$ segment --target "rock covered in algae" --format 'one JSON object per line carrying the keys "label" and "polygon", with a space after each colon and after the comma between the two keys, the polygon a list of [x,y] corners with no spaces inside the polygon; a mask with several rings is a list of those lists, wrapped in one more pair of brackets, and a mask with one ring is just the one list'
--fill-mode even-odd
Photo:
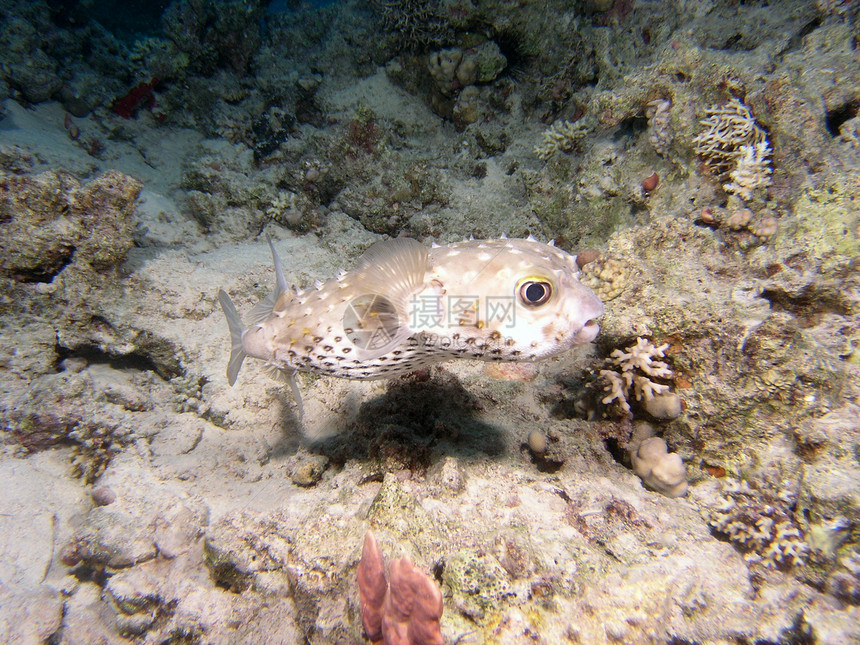
{"label": "rock covered in algae", "polygon": [[36,176],[0,175],[0,228],[3,232],[0,248],[0,273],[26,281],[48,281],[70,263],[83,263],[97,270],[103,270],[124,261],[133,243],[135,202],[143,186],[138,180],[117,171],[108,171],[95,179],[82,185],[72,176],[51,170]]}
{"label": "rock covered in algae", "polygon": [[512,595],[510,577],[495,557],[489,554],[471,550],[465,550],[453,554],[445,559],[443,578],[447,588],[451,591],[453,601],[460,611],[469,616],[480,619],[488,612],[499,612],[502,600],[507,596]]}

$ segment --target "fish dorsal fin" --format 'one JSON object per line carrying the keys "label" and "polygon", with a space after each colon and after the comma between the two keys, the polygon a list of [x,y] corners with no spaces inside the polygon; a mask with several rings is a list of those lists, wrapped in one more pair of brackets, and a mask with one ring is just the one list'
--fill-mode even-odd
{"label": "fish dorsal fin", "polygon": [[272,253],[274,266],[276,275],[276,283],[275,287],[276,301],[279,294],[288,289],[283,270],[282,262],[270,237],[266,237]]}
{"label": "fish dorsal fin", "polygon": [[266,237],[272,253],[276,278],[275,285],[272,292],[257,304],[249,313],[247,317],[251,325],[259,324],[265,320],[272,312],[276,304],[281,297],[288,289],[284,274],[281,260],[270,237]]}
{"label": "fish dorsal fin", "polygon": [[417,241],[407,238],[399,238],[392,240],[379,242],[370,247],[360,259],[353,272],[356,295],[347,308],[344,318],[344,327],[348,336],[355,346],[359,360],[373,360],[391,351],[407,340],[413,333],[409,325],[409,306],[413,295],[423,287],[429,260],[428,250]]}

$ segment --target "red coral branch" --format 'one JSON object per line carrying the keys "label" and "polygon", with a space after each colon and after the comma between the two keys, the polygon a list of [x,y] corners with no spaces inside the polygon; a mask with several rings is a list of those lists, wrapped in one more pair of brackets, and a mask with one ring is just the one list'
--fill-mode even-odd
{"label": "red coral branch", "polygon": [[126,119],[131,119],[139,108],[144,104],[150,110],[154,108],[156,104],[154,89],[159,84],[159,79],[154,77],[148,82],[142,82],[133,88],[125,95],[115,100],[112,109],[118,115]]}

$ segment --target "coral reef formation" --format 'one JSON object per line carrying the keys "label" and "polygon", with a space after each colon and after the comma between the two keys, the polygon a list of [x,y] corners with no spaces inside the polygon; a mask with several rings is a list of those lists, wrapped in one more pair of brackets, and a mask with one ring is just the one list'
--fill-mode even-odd
{"label": "coral reef formation", "polygon": [[[418,580],[433,601],[432,640],[450,643],[860,643],[860,531],[858,501],[860,246],[858,1],[736,2],[386,0],[338,2],[176,0],[172,3],[5,1],[0,39],[0,474],[0,641],[14,643],[359,643],[365,641],[358,576],[366,530],[418,566],[392,571]],[[299,422],[283,386],[252,365],[244,387],[229,388],[223,370],[229,352],[215,294],[223,286],[245,312],[267,295],[273,276],[266,236],[283,249],[284,279],[302,290],[335,275],[382,238],[402,236],[442,246],[469,238],[535,237],[574,253],[583,280],[606,304],[596,341],[542,365],[449,363],[390,380],[350,382],[311,375],[302,378],[306,416]],[[396,615],[388,637],[399,641],[407,623],[378,557],[374,611]]]}
{"label": "coral reef formation", "polygon": [[743,200],[752,200],[753,192],[756,188],[770,186],[772,171],[770,164],[771,149],[767,141],[762,141],[753,145],[742,145],[739,150],[740,154],[737,160],[735,168],[728,172],[731,182],[723,185],[726,192],[738,195]]}
{"label": "coral reef formation", "polygon": [[212,0],[178,0],[167,7],[163,16],[164,32],[179,50],[187,54],[192,68],[209,75],[219,66],[227,68],[238,74],[244,74],[261,43],[261,18],[267,3],[260,0],[229,0],[225,3]]}
{"label": "coral reef formation", "polygon": [[628,261],[623,258],[606,254],[600,255],[594,259],[588,258],[581,252],[577,257],[582,271],[581,281],[594,291],[602,301],[612,300],[620,296],[628,285],[635,270]]}
{"label": "coral reef formation", "polygon": [[372,4],[378,12],[384,29],[396,35],[400,47],[409,48],[419,48],[443,45],[449,42],[454,35],[446,10],[445,2],[435,0],[372,0]]}
{"label": "coral reef formation", "polygon": [[0,273],[18,280],[45,282],[71,263],[101,271],[122,263],[133,244],[134,221],[131,215],[142,186],[138,180],[117,171],[109,171],[82,186],[75,177],[62,172],[51,171],[35,176],[0,175],[0,225],[2,232]]}
{"label": "coral reef formation", "polygon": [[793,509],[797,502],[797,484],[790,480],[767,481],[763,478],[755,480],[752,484],[747,480],[737,480],[729,478],[723,482],[718,501],[704,511],[709,524],[729,539],[743,551],[746,560],[770,567],[800,565],[805,563],[811,550],[793,518]]}
{"label": "coral reef formation", "polygon": [[685,495],[688,487],[685,467],[680,456],[675,453],[669,453],[664,439],[657,437],[649,437],[640,442],[635,450],[631,450],[631,459],[633,470],[648,486],[669,497],[679,497]]}
{"label": "coral reef formation", "polygon": [[570,152],[579,151],[590,129],[589,123],[584,122],[559,121],[555,123],[542,133],[542,142],[534,148],[534,152],[541,160],[545,161],[551,158],[556,152]]}
{"label": "coral reef formation", "polygon": [[670,122],[671,120],[671,101],[667,99],[654,99],[647,104],[645,112],[648,122],[648,134],[651,145],[658,154],[663,157],[667,156],[673,139]]}

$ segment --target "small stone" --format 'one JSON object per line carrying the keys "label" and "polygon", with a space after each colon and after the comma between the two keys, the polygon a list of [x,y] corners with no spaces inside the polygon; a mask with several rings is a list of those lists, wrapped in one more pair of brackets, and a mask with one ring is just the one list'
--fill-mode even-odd
{"label": "small stone", "polygon": [[478,88],[472,84],[461,91],[455,102],[453,110],[453,117],[456,124],[463,126],[476,122],[480,119],[482,112],[482,105]]}
{"label": "small stone", "polygon": [[751,228],[751,232],[758,237],[767,238],[775,234],[778,227],[778,222],[776,218],[772,216],[765,216]]}
{"label": "small stone", "polygon": [[477,77],[477,64],[473,59],[467,58],[457,67],[456,75],[458,82],[464,87],[474,84]]}
{"label": "small stone", "polygon": [[586,249],[579,252],[576,256],[576,262],[579,268],[581,268],[590,263],[600,258],[600,251],[592,249]]}
{"label": "small stone", "polygon": [[299,78],[296,83],[298,87],[307,92],[311,92],[317,88],[320,84],[322,79],[318,76],[314,75],[315,76],[307,76]]}
{"label": "small stone", "polygon": [[61,362],[60,366],[63,371],[74,373],[82,372],[87,366],[87,361],[83,358],[74,356],[65,359]]}
{"label": "small stone", "polygon": [[753,211],[747,208],[741,208],[732,213],[732,214],[728,219],[726,223],[733,231],[741,230],[747,227],[754,216]]}
{"label": "small stone", "polygon": [[64,565],[70,567],[76,566],[81,560],[81,559],[76,542],[71,542],[64,545],[61,549],[59,555],[60,562]]}
{"label": "small stone", "polygon": [[307,487],[313,486],[319,482],[328,464],[328,460],[324,457],[319,457],[313,456],[300,461],[293,469],[291,475],[292,482],[298,486]]}
{"label": "small stone", "polygon": [[659,183],[659,177],[658,173],[654,172],[642,182],[642,187],[646,192],[650,192],[656,189]]}
{"label": "small stone", "polygon": [[543,455],[547,449],[547,437],[542,431],[534,430],[528,434],[528,445],[532,452],[538,455]]}
{"label": "small stone", "polygon": [[111,488],[104,486],[91,490],[91,496],[94,503],[98,506],[106,506],[112,504],[116,499],[116,493]]}
{"label": "small stone", "polygon": [[666,392],[667,393],[657,394],[650,399],[644,402],[644,408],[651,416],[657,419],[673,419],[677,418],[681,415],[682,407],[680,396],[674,393]]}
{"label": "small stone", "polygon": [[449,491],[456,493],[462,492],[465,488],[465,477],[458,460],[453,457],[446,457],[439,471],[438,479],[440,484]]}

